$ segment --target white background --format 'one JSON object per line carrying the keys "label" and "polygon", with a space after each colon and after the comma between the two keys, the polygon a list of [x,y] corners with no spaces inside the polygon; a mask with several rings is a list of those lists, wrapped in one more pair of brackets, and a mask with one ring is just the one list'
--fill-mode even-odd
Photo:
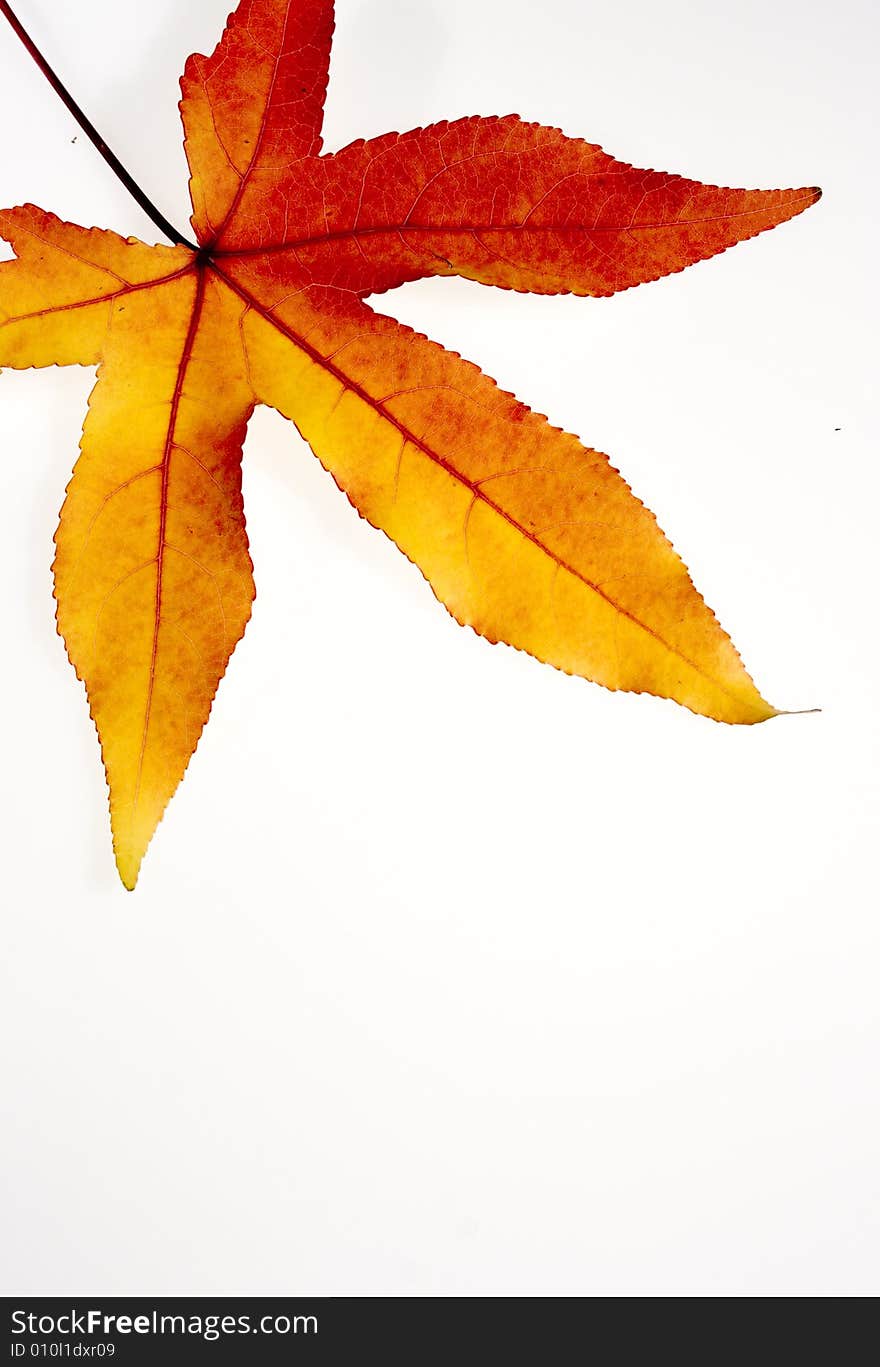
{"label": "white background", "polygon": [[[610,694],[458,629],[393,545],[358,519],[288,423],[262,410],[248,432],[244,490],[260,596],[194,763],[152,846],[135,896],[124,894],[112,867],[103,776],[84,697],[53,628],[52,536],[93,376],[83,369],[3,374],[0,380],[3,786],[2,790],[4,1292],[865,1294],[880,1291],[876,831],[878,813],[876,332],[877,114],[868,101],[878,22],[870,0],[665,1],[339,0],[326,146],[447,116],[516,111],[600,143],[620,158],[733,186],[824,185],[824,201],[797,220],[686,273],[606,300],[527,298],[459,281],[426,281],[385,297],[381,306],[467,355],[553,421],[609,453],[669,533],[766,694],[777,706],[824,708],[748,730],[721,727],[663,701]],[[186,227],[186,177],[176,105],[184,57],[218,40],[228,0],[18,2],[19,13],[112,145],[170,217]],[[157,238],[3,25],[0,29],[0,200],[35,202],[73,220]]]}

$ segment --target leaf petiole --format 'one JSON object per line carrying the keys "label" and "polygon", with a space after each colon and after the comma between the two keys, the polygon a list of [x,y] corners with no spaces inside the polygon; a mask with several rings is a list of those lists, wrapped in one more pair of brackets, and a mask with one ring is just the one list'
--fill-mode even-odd
{"label": "leaf petiole", "polygon": [[42,73],[113,172],[152,221],[173,244],[185,246],[196,252],[196,246],[175,228],[149,198],[118,159],[67,89],[23,26],[6,0],[0,0],[0,10]]}

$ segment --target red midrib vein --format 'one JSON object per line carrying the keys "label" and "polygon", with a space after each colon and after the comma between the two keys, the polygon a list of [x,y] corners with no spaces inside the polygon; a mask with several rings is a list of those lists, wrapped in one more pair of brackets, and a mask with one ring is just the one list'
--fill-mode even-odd
{"label": "red midrib vein", "polygon": [[796,193],[781,205],[771,206],[767,205],[720,214],[691,218],[617,224],[558,223],[540,224],[528,220],[508,223],[435,223],[403,222],[348,227],[276,244],[218,252],[219,256],[257,256],[331,244],[342,240],[385,235],[402,236],[409,234],[465,235],[477,233],[574,234],[592,234],[674,230],[691,226],[749,218],[768,214],[781,207],[788,209],[801,204],[808,205],[816,201],[817,191],[811,190],[802,194]]}
{"label": "red midrib vein", "polygon": [[219,227],[214,234],[214,241],[219,242],[238,208],[247,185],[248,179],[258,159],[264,139],[282,61],[286,53],[288,33],[294,7],[290,6],[284,20],[279,51],[274,67],[267,94],[254,147],[247,168],[242,175],[231,203]]}
{"label": "red midrib vein", "polygon": [[500,505],[488,496],[478,484],[471,480],[423,440],[419,438],[378,400],[281,320],[271,315],[260,301],[215,263],[213,269],[241,299],[256,311],[259,315],[396,429],[406,441],[443,469],[525,538],[622,616],[641,629],[663,647],[739,706],[759,713],[761,709],[743,700],[637,616],[621,605],[574,566],[560,557],[539,537],[527,529]]}
{"label": "red midrib vein", "polygon": [[64,312],[112,302],[118,299],[140,291],[151,289],[173,281],[188,273],[192,268],[192,263],[189,262],[173,273],[143,282],[129,283],[119,289],[97,297],[50,306],[19,315],[12,315],[0,322],[0,328],[15,324]]}
{"label": "red midrib vein", "polygon": [[151,655],[144,718],[132,810],[133,818],[138,805],[154,696],[161,618],[170,468],[175,432],[185,376],[189,365],[200,320],[204,297],[206,274],[204,267],[198,267],[197,282],[189,324],[176,375],[161,465],[160,510],[156,562],[156,585]]}

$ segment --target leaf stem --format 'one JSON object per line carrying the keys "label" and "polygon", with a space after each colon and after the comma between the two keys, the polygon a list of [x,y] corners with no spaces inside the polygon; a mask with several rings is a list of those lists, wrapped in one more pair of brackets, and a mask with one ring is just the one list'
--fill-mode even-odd
{"label": "leaf stem", "polygon": [[128,172],[74,99],[36,45],[15,14],[6,0],[0,0],[0,10],[42,73],[113,172],[152,221],[173,244],[185,246],[196,252],[196,246],[174,228]]}

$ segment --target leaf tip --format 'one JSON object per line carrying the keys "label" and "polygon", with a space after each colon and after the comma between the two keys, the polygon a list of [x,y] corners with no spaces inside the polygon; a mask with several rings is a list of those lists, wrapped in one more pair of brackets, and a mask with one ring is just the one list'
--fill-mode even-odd
{"label": "leaf tip", "polygon": [[116,857],[116,865],[119,877],[126,891],[134,892],[138,879],[143,856],[137,856],[129,852],[124,854],[117,850]]}

